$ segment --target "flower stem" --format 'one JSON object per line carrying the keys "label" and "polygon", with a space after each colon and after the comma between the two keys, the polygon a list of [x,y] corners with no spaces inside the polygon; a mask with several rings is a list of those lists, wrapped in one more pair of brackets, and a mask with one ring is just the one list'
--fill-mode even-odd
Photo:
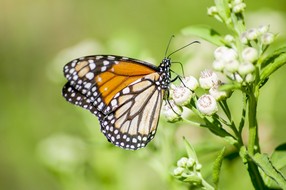
{"label": "flower stem", "polygon": [[[257,111],[257,105],[259,90],[259,88],[252,88],[254,89],[252,93],[249,93],[248,100],[248,112],[249,126],[248,153],[250,156],[254,156],[255,154],[260,152],[259,142],[258,133]],[[249,175],[250,175],[253,186],[257,189],[264,189],[266,188],[262,178],[259,172],[257,164],[254,163],[252,159],[250,159],[247,155],[247,164]]]}
{"label": "flower stem", "polygon": [[256,94],[250,94],[249,97],[248,111],[249,127],[249,137],[248,152],[252,157],[255,153],[260,152],[259,141],[258,137],[258,133],[257,114],[257,97],[254,95]]}

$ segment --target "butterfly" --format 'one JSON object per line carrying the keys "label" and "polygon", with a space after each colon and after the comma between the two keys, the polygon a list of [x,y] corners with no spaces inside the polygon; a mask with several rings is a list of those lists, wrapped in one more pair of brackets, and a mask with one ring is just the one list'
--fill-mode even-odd
{"label": "butterfly", "polygon": [[111,55],[95,55],[82,57],[71,61],[65,65],[63,70],[65,78],[69,81],[64,86],[62,90],[62,94],[67,101],[88,110],[93,114],[97,116],[101,127],[101,131],[111,143],[122,148],[127,149],[135,150],[146,146],[154,137],[157,129],[160,112],[163,100],[169,93],[169,86],[171,82],[171,72],[170,68],[171,64],[170,55],[162,60],[159,66],[156,66],[144,61],[126,57]]}

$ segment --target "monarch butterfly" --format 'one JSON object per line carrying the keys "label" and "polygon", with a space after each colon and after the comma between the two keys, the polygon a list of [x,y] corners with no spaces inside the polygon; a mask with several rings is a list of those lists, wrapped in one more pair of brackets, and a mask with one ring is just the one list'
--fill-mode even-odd
{"label": "monarch butterfly", "polygon": [[156,132],[163,99],[168,93],[169,85],[171,81],[171,74],[170,70],[171,62],[170,55],[164,58],[158,67],[144,61],[126,57],[111,55],[95,55],[82,57],[71,61],[64,66],[64,75],[68,81],[63,87],[62,94],[67,101],[78,106],[85,108],[98,117],[102,132],[111,143],[122,148],[127,149],[135,150],[146,146],[148,142],[152,140]]}

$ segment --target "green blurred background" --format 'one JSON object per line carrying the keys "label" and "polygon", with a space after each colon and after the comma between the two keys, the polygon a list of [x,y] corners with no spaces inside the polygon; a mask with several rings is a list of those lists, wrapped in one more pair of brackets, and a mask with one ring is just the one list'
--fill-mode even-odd
{"label": "green blurred background", "polygon": [[[184,133],[198,151],[199,158],[206,162],[204,173],[208,174],[211,169],[212,158],[205,155],[207,145],[217,142],[218,148],[224,143],[204,130],[184,124],[169,125],[162,118],[156,138],[144,149],[135,152],[123,150],[111,145],[100,132],[97,119],[87,111],[83,110],[68,103],[61,96],[61,89],[65,82],[62,72],[62,66],[72,59],[89,54],[118,54],[152,61],[157,65],[164,55],[167,43],[172,34],[177,35],[170,50],[183,46],[194,39],[201,40],[195,37],[183,37],[179,30],[187,26],[198,24],[210,25],[225,33],[223,26],[207,16],[206,9],[214,3],[210,0],[199,1],[181,0],[146,0],[142,1],[128,0],[98,0],[94,1],[56,0],[21,1],[1,0],[0,5],[0,104],[0,190],[22,190],[79,189],[83,190],[100,189],[126,190],[137,189],[186,189],[186,187],[170,177],[172,166],[185,153],[181,137]],[[261,138],[262,150],[269,153],[279,144],[285,141],[285,102],[286,92],[285,87],[286,71],[283,67],[270,80],[262,91],[259,112],[261,128]],[[280,34],[276,46],[285,43],[286,9],[284,0],[262,1],[246,1],[247,7],[246,18],[248,27],[257,27],[261,24],[270,24],[270,30]],[[213,46],[203,41],[200,46],[194,45],[174,56],[178,60],[184,63],[191,55],[192,61],[184,67],[187,73],[198,76],[200,70],[211,66]],[[239,159],[223,164],[227,173],[223,175],[221,182],[224,189],[239,189],[243,187],[252,187]]]}

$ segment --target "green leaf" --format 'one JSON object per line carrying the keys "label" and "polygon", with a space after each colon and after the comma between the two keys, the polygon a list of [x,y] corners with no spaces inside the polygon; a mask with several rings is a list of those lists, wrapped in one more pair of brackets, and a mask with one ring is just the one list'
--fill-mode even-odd
{"label": "green leaf", "polygon": [[213,172],[212,176],[213,180],[212,178],[214,185],[215,183],[216,188],[216,190],[218,186],[220,173],[223,159],[224,159],[225,147],[220,151],[220,152],[214,163],[213,168]]}
{"label": "green leaf", "polygon": [[187,141],[185,137],[183,137],[184,142],[189,159],[190,158],[192,158],[196,160],[197,162],[197,156],[194,149],[191,144]]}
{"label": "green leaf", "polygon": [[193,35],[197,36],[205,40],[218,46],[220,46],[224,45],[223,43],[223,39],[219,33],[213,29],[207,26],[198,25],[196,26],[190,26],[185,28],[181,30],[181,33],[186,36]]}
{"label": "green leaf", "polygon": [[252,159],[264,173],[279,185],[282,189],[286,189],[286,180],[282,173],[276,168],[274,166],[271,162],[269,158],[266,154],[260,154],[258,153],[251,157]]}
{"label": "green leaf", "polygon": [[286,52],[286,46],[283,46],[277,49],[271,54],[269,55],[265,58],[264,59],[261,64],[261,67],[262,69],[271,63],[274,62],[275,58],[279,56],[281,54]]}
{"label": "green leaf", "polygon": [[264,66],[264,69],[262,70],[261,77],[260,76],[261,80],[259,81],[263,82],[274,72],[286,63],[286,52],[277,51],[279,52],[274,52],[273,54],[263,61],[261,66]]}
{"label": "green leaf", "polygon": [[272,154],[271,157],[271,159],[276,168],[278,168],[280,170],[284,169],[286,173],[286,161],[285,163],[286,157],[286,143],[283,144],[279,145]]}
{"label": "green leaf", "polygon": [[278,145],[275,149],[275,151],[286,151],[286,143],[285,143]]}

